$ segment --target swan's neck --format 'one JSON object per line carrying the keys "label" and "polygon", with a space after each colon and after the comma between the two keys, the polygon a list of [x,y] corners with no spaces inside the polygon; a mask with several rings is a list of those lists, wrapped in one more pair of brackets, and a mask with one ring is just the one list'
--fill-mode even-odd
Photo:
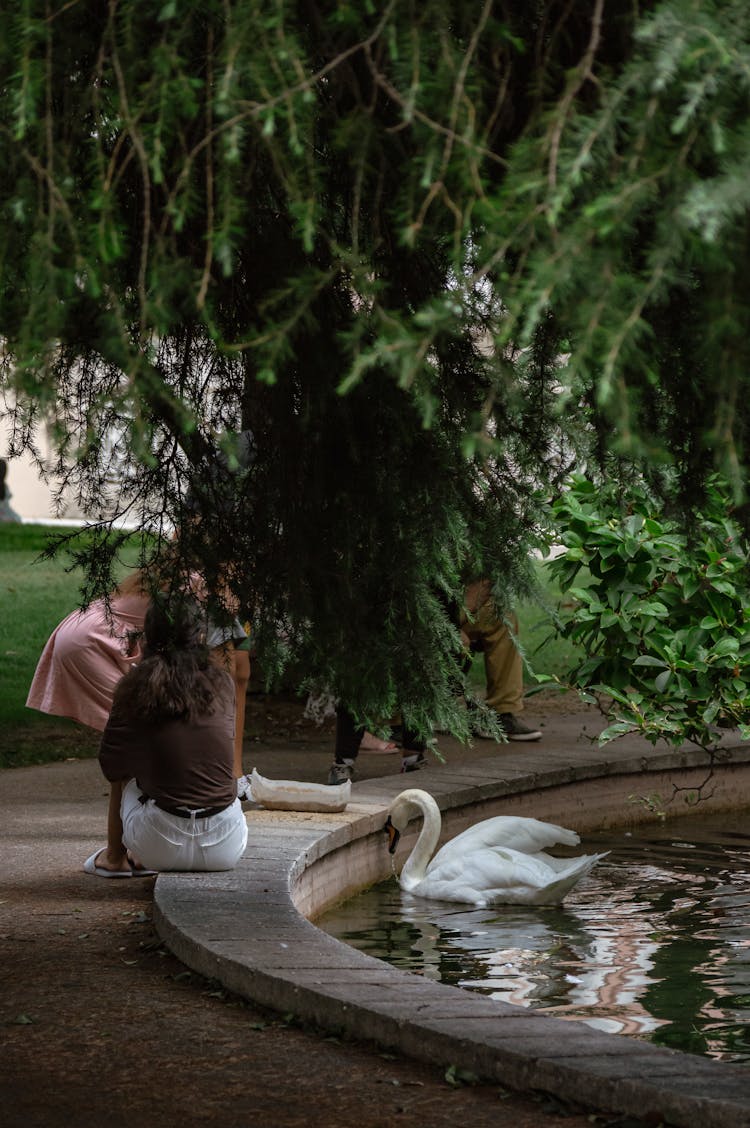
{"label": "swan's neck", "polygon": [[409,805],[418,808],[423,816],[423,823],[414,847],[401,872],[400,881],[402,888],[408,891],[416,887],[423,879],[439,839],[441,827],[441,818],[439,809],[433,798],[424,792],[418,795],[410,797],[408,801]]}

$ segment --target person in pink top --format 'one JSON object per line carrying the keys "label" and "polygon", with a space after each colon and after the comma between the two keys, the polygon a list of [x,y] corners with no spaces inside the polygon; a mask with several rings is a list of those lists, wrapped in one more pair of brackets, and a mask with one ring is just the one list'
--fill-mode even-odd
{"label": "person in pink top", "polygon": [[150,596],[144,591],[141,573],[137,572],[125,579],[111,597],[108,608],[103,599],[95,601],[84,611],[77,610],[68,615],[54,630],[45,646],[35,671],[26,702],[27,706],[48,714],[69,717],[98,731],[103,731],[109,716],[115,688],[121,677],[131,669],[139,654],[139,641]]}

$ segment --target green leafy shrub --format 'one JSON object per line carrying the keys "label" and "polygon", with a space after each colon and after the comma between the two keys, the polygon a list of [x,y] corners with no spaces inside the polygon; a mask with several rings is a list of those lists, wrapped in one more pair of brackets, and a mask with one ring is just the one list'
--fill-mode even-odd
{"label": "green leafy shrub", "polygon": [[[739,529],[730,518],[727,496],[717,481],[711,485],[702,511],[694,514],[688,531],[659,514],[657,504],[643,485],[631,487],[625,497],[617,486],[601,488],[578,476],[554,507],[555,532],[567,551],[548,565],[566,595],[570,613],[559,624],[560,633],[584,647],[586,656],[569,675],[572,685],[611,700],[608,710],[610,723],[600,739],[604,741],[637,730],[654,743],[662,738],[677,746],[687,740],[707,749],[715,746],[720,726],[738,727],[749,737],[750,691],[747,682],[750,653],[750,592],[747,545]],[[584,568],[591,578],[585,587],[572,586]]]}

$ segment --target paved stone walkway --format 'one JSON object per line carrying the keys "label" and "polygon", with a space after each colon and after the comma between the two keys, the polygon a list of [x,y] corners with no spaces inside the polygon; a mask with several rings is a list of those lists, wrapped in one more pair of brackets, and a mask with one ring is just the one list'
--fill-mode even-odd
{"label": "paved stone walkway", "polygon": [[[407,777],[395,775],[399,757],[362,755],[351,806],[340,816],[285,814],[249,808],[250,842],[244,862],[230,875],[161,875],[154,884],[154,914],[161,933],[182,962],[253,1002],[311,1021],[332,1032],[363,1037],[392,1052],[433,1064],[443,1062],[522,1091],[541,1091],[594,1108],[696,1128],[738,1128],[750,1125],[750,1070],[672,1052],[472,996],[392,969],[336,942],[306,920],[348,891],[386,875],[391,867],[381,828],[389,802],[406,785],[418,785],[434,793],[443,811],[446,835],[493,813],[531,814],[583,830],[604,824],[616,825],[640,811],[625,799],[632,792],[670,791],[672,782],[692,786],[704,773],[700,754],[676,754],[629,739],[600,750],[593,741],[598,722],[586,713],[550,717],[540,744],[498,747],[484,740],[467,750],[441,739],[447,762]],[[79,874],[76,866],[101,843],[107,792],[94,761],[82,761],[0,773],[0,843],[3,882],[27,889],[29,897],[48,896],[68,864],[77,869],[61,879],[80,887],[79,896],[111,892]],[[252,747],[246,763],[272,778],[324,780],[331,753],[297,747],[293,741],[283,748]],[[728,808],[750,795],[750,747],[727,750],[712,806]]]}

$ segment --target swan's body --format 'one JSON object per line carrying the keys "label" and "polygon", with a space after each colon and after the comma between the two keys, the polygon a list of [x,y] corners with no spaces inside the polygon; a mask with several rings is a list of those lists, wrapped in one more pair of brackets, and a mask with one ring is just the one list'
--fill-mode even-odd
{"label": "swan's body", "polygon": [[576,883],[605,854],[587,855],[572,858],[556,858],[546,853],[547,849],[557,844],[572,846],[580,842],[579,836],[573,831],[534,819],[511,816],[499,816],[480,822],[446,843],[430,861],[441,831],[440,810],[431,795],[418,789],[410,789],[400,793],[390,808],[389,823],[397,838],[413,814],[422,813],[424,821],[416,843],[400,874],[400,884],[405,891],[426,898],[467,903],[480,907],[496,904],[519,904],[542,905],[559,903]]}
{"label": "swan's body", "polygon": [[290,780],[273,780],[262,777],[254,767],[250,777],[252,799],[267,809],[336,813],[344,810],[351,796],[351,782],[348,780],[341,784],[334,786]]}

